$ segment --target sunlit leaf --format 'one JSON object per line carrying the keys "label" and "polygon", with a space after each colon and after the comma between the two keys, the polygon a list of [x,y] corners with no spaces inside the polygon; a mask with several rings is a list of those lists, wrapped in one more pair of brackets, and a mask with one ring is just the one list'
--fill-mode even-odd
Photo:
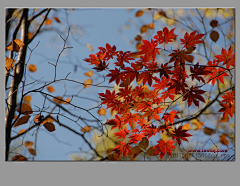
{"label": "sunlit leaf", "polygon": [[90,132],[91,131],[91,127],[90,126],[86,126],[80,130],[85,133],[87,132]]}
{"label": "sunlit leaf", "polygon": [[32,98],[31,97],[30,95],[25,95],[27,96],[24,96],[23,100],[25,101],[23,102],[30,103]]}
{"label": "sunlit leaf", "polygon": [[149,29],[154,29],[155,28],[155,24],[154,23],[150,23],[148,26]]}
{"label": "sunlit leaf", "polygon": [[24,145],[26,146],[24,147],[28,147],[26,148],[33,146],[34,143],[30,141],[25,141]]}
{"label": "sunlit leaf", "polygon": [[93,71],[91,70],[83,74],[86,76],[91,77],[93,76]]}
{"label": "sunlit leaf", "polygon": [[87,46],[89,50],[93,51],[93,50],[92,46],[88,43],[86,43],[86,47]]}
{"label": "sunlit leaf", "polygon": [[35,149],[31,148],[28,148],[29,153],[32,155],[36,155],[36,153]]}
{"label": "sunlit leaf", "polygon": [[29,64],[28,67],[27,67],[30,72],[34,72],[37,71],[37,67],[35,65],[31,64]]}
{"label": "sunlit leaf", "polygon": [[195,119],[193,120],[191,120],[191,122],[194,126],[195,125],[194,131],[195,130],[200,130],[204,124],[204,122],[200,122],[199,120]]}
{"label": "sunlit leaf", "polygon": [[5,56],[5,75],[7,71],[8,71],[14,66],[15,60],[11,59],[10,59]]}
{"label": "sunlit leaf", "polygon": [[[21,109],[21,114],[28,115],[33,113],[32,109],[30,105],[25,103],[26,104],[22,104]],[[20,112],[20,107],[16,110],[19,112]]]}
{"label": "sunlit leaf", "polygon": [[100,115],[104,115],[104,117],[107,113],[106,109],[104,108],[100,108],[98,111],[99,116]]}
{"label": "sunlit leaf", "polygon": [[55,125],[54,124],[50,122],[47,122],[42,125],[50,132],[52,132],[56,130],[55,127]]}
{"label": "sunlit leaf", "polygon": [[26,130],[27,129],[22,129],[17,133],[20,134],[21,134],[25,132]]}
{"label": "sunlit leaf", "polygon": [[10,43],[6,48],[7,49],[15,52],[19,52],[20,48],[25,45],[20,39],[16,39]]}
{"label": "sunlit leaf", "polygon": [[50,93],[55,92],[55,88],[54,90],[53,86],[50,86],[46,87],[47,89]]}
{"label": "sunlit leaf", "polygon": [[141,17],[144,13],[142,10],[138,10],[140,11],[137,11],[135,16],[137,17]]}
{"label": "sunlit leaf", "polygon": [[149,143],[148,139],[145,137],[143,138],[142,139],[142,140],[139,144],[139,146],[145,150],[146,150],[147,146],[148,148]]}
{"label": "sunlit leaf", "polygon": [[92,79],[86,79],[84,82],[84,88],[87,88],[91,86],[92,84]]}
{"label": "sunlit leaf", "polygon": [[183,125],[182,130],[191,130],[191,127],[189,123]]}
{"label": "sunlit leaf", "polygon": [[27,161],[29,160],[25,157],[21,155],[15,155],[12,159],[12,161]]}
{"label": "sunlit leaf", "polygon": [[15,128],[21,125],[26,124],[31,116],[24,116],[20,118],[19,118],[15,124],[14,125]]}

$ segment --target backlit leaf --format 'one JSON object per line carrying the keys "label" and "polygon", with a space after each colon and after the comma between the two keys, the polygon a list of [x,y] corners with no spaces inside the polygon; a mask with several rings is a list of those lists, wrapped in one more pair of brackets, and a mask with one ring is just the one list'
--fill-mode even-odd
{"label": "backlit leaf", "polygon": [[104,115],[104,117],[107,113],[106,109],[104,108],[100,108],[98,111],[99,116],[100,115]]}
{"label": "backlit leaf", "polygon": [[24,116],[20,118],[19,118],[15,124],[14,125],[15,128],[18,126],[25,124],[26,124],[31,116]]}
{"label": "backlit leaf", "polygon": [[33,145],[34,143],[30,141],[25,141],[24,145],[26,146],[24,147],[28,147],[27,148]]}
{"label": "backlit leaf", "polygon": [[184,130],[190,130],[191,128],[190,124],[188,123],[186,124],[184,124],[182,128]]}
{"label": "backlit leaf", "polygon": [[[22,104],[21,109],[21,114],[28,115],[33,113],[32,109],[30,105],[25,103],[26,104]],[[19,112],[20,112],[20,107],[16,110]]]}
{"label": "backlit leaf", "polygon": [[91,77],[93,76],[93,71],[91,70],[83,74],[86,76]]}
{"label": "backlit leaf", "polygon": [[32,155],[36,155],[36,153],[35,149],[31,148],[28,148],[29,153]]}
{"label": "backlit leaf", "polygon": [[91,131],[91,127],[90,126],[86,126],[80,130],[85,133],[87,132],[90,132]]}
{"label": "backlit leaf", "polygon": [[10,43],[6,48],[7,49],[15,52],[19,52],[20,48],[25,45],[20,39],[16,39]]}
{"label": "backlit leaf", "polygon": [[31,64],[29,64],[28,67],[27,67],[30,72],[34,72],[37,71],[37,67],[35,65]]}
{"label": "backlit leaf", "polygon": [[53,86],[50,86],[46,87],[47,89],[50,93],[55,92],[55,88],[54,90]]}
{"label": "backlit leaf", "polygon": [[51,25],[52,21],[51,19],[47,19],[45,22],[45,25]]}
{"label": "backlit leaf", "polygon": [[54,124],[50,122],[47,122],[42,125],[50,132],[52,132],[56,130],[55,127],[55,125]]}
{"label": "backlit leaf", "polygon": [[84,88],[87,88],[91,86],[92,84],[92,79],[86,79],[84,82]]}

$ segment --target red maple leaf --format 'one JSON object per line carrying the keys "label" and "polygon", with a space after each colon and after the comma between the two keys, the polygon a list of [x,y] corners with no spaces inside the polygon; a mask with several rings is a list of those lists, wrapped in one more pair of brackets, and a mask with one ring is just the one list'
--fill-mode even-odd
{"label": "red maple leaf", "polygon": [[164,119],[166,124],[168,124],[169,121],[172,125],[173,123],[174,118],[180,119],[179,118],[176,114],[180,112],[178,111],[172,110],[174,111],[172,111],[169,113],[165,113],[163,117],[161,118]]}
{"label": "red maple leaf", "polygon": [[204,84],[205,82],[205,80],[199,75],[207,75],[212,72],[208,70],[204,70],[206,69],[206,66],[199,66],[199,63],[196,64],[196,66],[195,64],[193,69],[191,65],[190,68],[190,70],[192,74],[190,75],[192,78],[192,80],[196,79],[200,82],[201,80]]}
{"label": "red maple leaf", "polygon": [[226,64],[226,66],[229,70],[230,65],[231,66],[235,67],[235,53],[233,53],[233,51],[232,46],[230,46],[227,53],[226,49],[222,48],[221,55],[218,55],[214,57],[217,58],[219,62],[222,62],[223,60],[223,64]]}
{"label": "red maple leaf", "polygon": [[233,92],[227,92],[225,93],[227,94],[222,96],[223,100],[222,100],[220,105],[223,107],[217,112],[224,112],[223,115],[223,119],[229,115],[230,115],[231,118],[235,112],[235,91],[231,91]]}
{"label": "red maple leaf", "polygon": [[118,157],[120,157],[120,156],[123,152],[123,156],[126,157],[128,153],[129,154],[132,155],[131,147],[129,143],[127,145],[126,142],[124,142],[120,141],[120,145],[118,145],[112,150],[115,151],[118,153]]}
{"label": "red maple leaf", "polygon": [[189,137],[193,135],[190,134],[185,132],[189,131],[187,130],[182,130],[182,126],[180,126],[180,128],[179,126],[177,130],[176,127],[174,131],[173,132],[172,137],[173,141],[175,138],[180,147],[181,143],[181,139],[182,140],[189,142],[188,141],[186,137]]}
{"label": "red maple leaf", "polygon": [[190,107],[193,101],[193,103],[198,107],[199,107],[199,103],[198,99],[199,100],[205,103],[205,102],[204,98],[199,94],[202,94],[206,92],[206,91],[198,89],[200,88],[196,86],[197,87],[193,87],[193,85],[185,95],[184,94],[183,101],[187,100],[188,102],[188,107]]}
{"label": "red maple leaf", "polygon": [[120,136],[116,139],[121,138],[125,139],[126,137],[126,135],[128,135],[130,130],[127,131],[127,129],[125,126],[124,130],[120,129],[120,132],[117,132],[113,134],[116,136]]}
{"label": "red maple leaf", "polygon": [[196,35],[197,30],[196,30],[193,32],[189,35],[190,34],[186,32],[185,37],[184,35],[184,39],[180,39],[182,43],[180,44],[183,45],[184,43],[184,47],[187,49],[188,47],[192,47],[196,45],[195,44],[205,43],[201,40],[200,39],[206,34],[198,34]]}
{"label": "red maple leaf", "polygon": [[137,133],[133,134],[128,138],[130,138],[132,139],[128,142],[130,143],[134,142],[135,146],[136,145],[138,141],[142,141],[142,138],[146,137],[145,136],[145,134],[141,133],[137,134]]}
{"label": "red maple leaf", "polygon": [[160,153],[160,158],[161,160],[166,153],[171,156],[171,151],[172,149],[176,149],[176,147],[172,144],[176,142],[175,141],[169,140],[166,142],[163,140],[159,140],[161,141],[156,141],[159,143],[152,148],[156,149],[155,153],[153,154],[156,155]]}
{"label": "red maple leaf", "polygon": [[172,40],[178,36],[173,34],[175,33],[174,32],[175,28],[169,31],[167,27],[165,27],[164,26],[163,31],[159,31],[158,30],[157,35],[154,36],[154,40],[155,38],[158,44],[160,44],[164,43],[168,44],[168,42],[172,42],[175,40]]}

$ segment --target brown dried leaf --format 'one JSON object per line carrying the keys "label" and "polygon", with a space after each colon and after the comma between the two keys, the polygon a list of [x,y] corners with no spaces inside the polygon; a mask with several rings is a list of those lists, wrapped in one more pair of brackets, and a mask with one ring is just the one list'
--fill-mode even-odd
{"label": "brown dried leaf", "polygon": [[61,23],[60,19],[57,17],[53,17],[56,22]]}
{"label": "brown dried leaf", "polygon": [[143,33],[147,32],[148,28],[148,26],[147,25],[143,25],[140,29],[140,32]]}
{"label": "brown dried leaf", "polygon": [[51,115],[47,117],[42,123],[43,124],[47,123],[48,122],[54,122],[55,121]]}
{"label": "brown dried leaf", "polygon": [[219,38],[219,33],[217,31],[213,31],[210,33],[210,37],[212,41],[216,42]]}
{"label": "brown dried leaf", "polygon": [[28,40],[29,40],[33,37],[33,33],[29,32],[28,33]]}
{"label": "brown dried leaf", "polygon": [[20,118],[19,118],[15,124],[14,125],[15,128],[18,126],[25,124],[26,124],[31,116],[24,116]]}
{"label": "brown dried leaf", "polygon": [[142,139],[142,140],[139,144],[139,146],[145,150],[146,150],[147,146],[148,148],[149,143],[148,139],[145,137],[143,138]]}
{"label": "brown dried leaf", "polygon": [[22,129],[17,133],[20,134],[21,134],[25,132],[26,130],[27,129]]}
{"label": "brown dried leaf", "polygon": [[154,23],[150,23],[148,26],[149,29],[154,29],[155,28],[155,24]]}
{"label": "brown dried leaf", "polygon": [[24,145],[26,146],[24,147],[28,147],[27,148],[33,145],[34,143],[30,141],[25,141]]}
{"label": "brown dried leaf", "polygon": [[[21,114],[26,115],[32,114],[33,112],[31,106],[28,104],[24,103],[23,105],[22,103],[21,110]],[[16,110],[19,112],[20,112],[20,107]]]}
{"label": "brown dried leaf", "polygon": [[142,10],[138,10],[140,11],[137,11],[135,16],[137,17],[141,17],[144,13]]}
{"label": "brown dried leaf", "polygon": [[85,133],[87,132],[90,132],[91,131],[91,127],[90,126],[86,126],[80,130]]}
{"label": "brown dried leaf", "polygon": [[107,113],[106,109],[104,108],[100,108],[98,111],[99,116],[100,115],[104,115],[104,117]]}
{"label": "brown dried leaf", "polygon": [[132,156],[131,156],[133,159],[137,157],[141,152],[143,152],[139,146],[136,146],[131,149],[132,153]]}
{"label": "brown dried leaf", "polygon": [[84,88],[87,88],[91,86],[92,84],[92,79],[86,79],[84,82]]}
{"label": "brown dried leaf", "polygon": [[139,52],[140,49],[139,49],[142,45],[142,43],[138,43],[136,44],[136,48]]}
{"label": "brown dried leaf", "polygon": [[10,43],[6,48],[9,50],[16,52],[19,52],[20,48],[25,45],[20,39],[16,39]]}
{"label": "brown dried leaf", "polygon": [[153,147],[150,147],[147,151],[147,155],[150,156],[156,156],[154,154],[156,150],[157,149],[153,149]]}
{"label": "brown dried leaf", "polygon": [[221,123],[228,122],[229,120],[229,116],[228,116],[223,119],[222,117],[219,121],[219,123]]}
{"label": "brown dried leaf", "polygon": [[205,127],[204,129],[203,127],[203,132],[207,135],[211,135],[215,133],[215,130],[211,129],[212,128]]}
{"label": "brown dried leaf", "polygon": [[42,125],[50,132],[52,132],[56,130],[55,127],[55,125],[54,124],[50,122],[47,122]]}
{"label": "brown dried leaf", "polygon": [[24,96],[23,100],[25,101],[23,102],[30,103],[32,98],[31,97],[30,95],[25,95],[27,96]]}
{"label": "brown dried leaf", "polygon": [[143,38],[139,35],[138,34],[135,38],[136,41],[141,41],[142,39]]}
{"label": "brown dried leaf", "polygon": [[136,126],[136,123],[137,122],[133,121],[131,127],[133,130]]}
{"label": "brown dried leaf", "polygon": [[35,65],[31,64],[28,65],[28,70],[31,72],[36,72],[37,71],[37,67]]}
{"label": "brown dried leaf", "polygon": [[93,71],[91,70],[83,74],[86,76],[91,77],[93,76]]}
{"label": "brown dried leaf", "polygon": [[115,151],[114,153],[109,155],[108,158],[110,161],[116,161],[120,160],[120,156],[119,158],[118,155]]}
{"label": "brown dried leaf", "polygon": [[217,20],[213,20],[210,22],[210,26],[213,28],[218,26],[218,21]]}
{"label": "brown dried leaf", "polygon": [[55,92],[55,88],[54,90],[53,86],[50,86],[46,87],[47,89],[50,93]]}
{"label": "brown dried leaf", "polygon": [[36,155],[36,153],[35,149],[31,148],[28,148],[29,153],[32,155]]}
{"label": "brown dried leaf", "polygon": [[12,159],[12,161],[27,161],[29,160],[25,157],[21,155],[15,155]]}
{"label": "brown dried leaf", "polygon": [[37,123],[42,122],[42,121],[44,118],[45,117],[41,115],[37,115],[34,119],[34,122]]}
{"label": "brown dried leaf", "polygon": [[129,85],[130,83],[130,78],[127,78],[126,80],[119,85],[119,87],[124,87]]}

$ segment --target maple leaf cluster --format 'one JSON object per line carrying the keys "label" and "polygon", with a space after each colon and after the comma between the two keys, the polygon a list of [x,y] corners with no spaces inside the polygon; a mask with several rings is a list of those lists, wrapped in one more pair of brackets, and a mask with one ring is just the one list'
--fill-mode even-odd
{"label": "maple leaf cluster", "polygon": [[[120,145],[118,145],[113,149],[119,158],[122,153],[125,158],[128,154],[132,156],[131,145],[136,144],[146,138],[148,139],[160,132],[169,131],[173,125],[178,123],[173,121],[181,118],[177,110],[168,111],[168,107],[164,112],[165,101],[168,100],[176,101],[176,96],[181,96],[183,101],[187,101],[189,107],[194,105],[199,108],[199,100],[205,105],[205,99],[203,95],[206,91],[202,90],[203,85],[212,82],[213,87],[216,81],[218,81],[224,84],[224,76],[228,76],[227,70],[231,67],[235,67],[235,55],[231,46],[228,51],[222,49],[221,55],[217,55],[213,61],[208,61],[207,65],[200,65],[199,62],[193,64],[193,58],[190,54],[193,49],[198,45],[205,42],[201,39],[205,34],[197,34],[197,30],[190,33],[186,33],[181,41],[182,49],[173,50],[170,52],[165,49],[166,45],[172,42],[178,36],[174,34],[175,28],[170,31],[166,26],[162,31],[158,31],[151,41],[142,40],[142,44],[137,55],[141,57],[137,59],[132,57],[137,54],[128,51],[125,52],[116,50],[116,46],[111,46],[107,43],[105,48],[99,46],[99,52],[91,55],[84,60],[92,65],[95,65],[94,69],[101,71],[108,69],[109,59],[116,60],[114,63],[114,68],[107,70],[108,74],[105,76],[110,78],[109,83],[114,82],[121,87],[118,92],[107,90],[103,93],[98,93],[103,103],[112,111],[116,111],[115,118],[108,120],[105,124],[113,127],[110,129],[118,128],[119,132],[114,133],[117,139],[129,140],[126,142],[120,141]],[[159,143],[152,148],[155,149],[154,155],[160,155],[161,160],[166,153],[171,155],[171,149],[175,149],[174,143],[181,145],[183,141],[188,141],[187,137],[193,136],[180,127],[174,129],[171,134],[172,140],[165,141],[161,140],[156,142]],[[230,115],[232,118],[234,111],[234,103],[235,92],[228,92],[222,98],[221,104],[222,108],[218,111],[223,113],[223,117]],[[170,60],[164,64],[158,65],[156,58],[157,55],[161,55],[160,51],[169,53]],[[195,80],[202,84],[202,86],[188,86],[188,81],[193,81]],[[133,122],[137,124],[133,130],[127,130],[126,125],[132,126]],[[158,126],[152,123],[154,119],[164,123]],[[136,81],[138,85],[134,87],[131,83]],[[147,84],[152,88],[148,89]],[[164,48],[160,48],[163,43]],[[189,67],[188,71],[185,69]]]}

